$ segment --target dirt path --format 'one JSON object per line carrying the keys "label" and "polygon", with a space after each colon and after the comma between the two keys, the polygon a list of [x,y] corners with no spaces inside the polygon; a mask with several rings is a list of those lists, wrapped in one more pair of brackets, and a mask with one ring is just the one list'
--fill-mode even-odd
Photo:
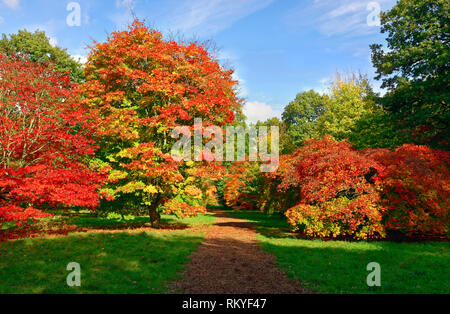
{"label": "dirt path", "polygon": [[247,293],[251,294],[300,293],[309,293],[306,289],[301,286],[299,282],[288,279],[285,273],[275,266],[275,257],[262,249],[257,243],[255,227],[243,219],[231,217],[223,211],[216,211],[211,213],[216,217],[216,221],[208,230],[204,241],[196,252],[192,255],[192,259],[183,273],[183,278],[174,284],[174,289],[182,293],[201,293],[228,294]]}

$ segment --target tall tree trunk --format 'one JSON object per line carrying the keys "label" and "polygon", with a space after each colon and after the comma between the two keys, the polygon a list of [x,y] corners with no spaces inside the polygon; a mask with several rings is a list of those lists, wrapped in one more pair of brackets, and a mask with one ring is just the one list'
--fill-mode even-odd
{"label": "tall tree trunk", "polygon": [[162,200],[162,195],[160,194],[158,194],[154,202],[150,205],[149,209],[149,213],[150,221],[152,228],[160,228],[160,220],[161,216],[157,209],[159,206]]}

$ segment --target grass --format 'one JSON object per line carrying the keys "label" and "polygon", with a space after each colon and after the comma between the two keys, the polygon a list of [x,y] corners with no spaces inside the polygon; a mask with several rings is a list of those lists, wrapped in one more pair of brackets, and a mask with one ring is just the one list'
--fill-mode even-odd
{"label": "grass", "polygon": [[[0,293],[166,293],[170,282],[178,278],[181,271],[189,260],[189,256],[203,240],[205,232],[200,230],[183,230],[136,232],[124,232],[106,233],[101,232],[91,233],[77,233],[62,237],[40,237],[0,243]],[[122,227],[131,222],[112,219],[95,218],[87,216],[74,218],[73,223],[91,227],[108,226]],[[164,223],[180,223],[190,226],[196,226],[213,223],[214,218],[210,215],[202,215],[197,217],[182,219],[164,215]],[[66,283],[66,278],[70,272],[66,268],[69,262],[78,262],[81,267],[81,287],[69,287]],[[131,218],[132,223],[148,221],[148,217]]]}
{"label": "grass", "polygon": [[[450,293],[450,268],[449,242],[398,243],[385,241],[359,242],[308,240],[294,238],[283,232],[288,226],[285,220],[276,215],[269,216],[258,212],[241,211],[230,214],[245,219],[258,226],[258,240],[266,251],[270,252],[276,256],[278,265],[292,278],[300,280],[304,286],[314,291],[326,293]],[[381,287],[369,287],[366,283],[367,276],[370,272],[365,269],[370,262],[377,262],[381,267]],[[275,232],[271,226],[276,226],[280,228],[280,232]]]}
{"label": "grass", "polygon": [[[92,213],[75,216],[70,216],[67,223],[76,225],[80,227],[93,228],[126,228],[136,226],[143,226],[149,223],[149,216],[125,216],[125,219],[119,218],[109,218],[95,217]],[[163,214],[161,217],[161,225],[176,225],[182,227],[192,227],[204,225],[208,225],[214,222],[214,217],[209,214],[199,215],[194,217],[178,218],[176,216]]]}

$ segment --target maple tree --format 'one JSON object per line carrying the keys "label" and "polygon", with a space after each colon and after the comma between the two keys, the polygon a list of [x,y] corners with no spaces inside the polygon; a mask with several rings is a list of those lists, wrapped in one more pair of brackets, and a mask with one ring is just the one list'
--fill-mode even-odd
{"label": "maple tree", "polygon": [[260,175],[258,162],[242,161],[240,162],[234,162],[230,167],[227,173],[225,183],[223,190],[223,194],[225,205],[236,210],[239,209],[257,209],[258,198],[256,189],[262,185],[259,182]]}
{"label": "maple tree", "polygon": [[[236,95],[236,81],[231,78],[233,72],[222,67],[200,43],[181,44],[170,40],[165,40],[160,32],[147,27],[144,22],[135,20],[127,30],[112,33],[104,43],[95,43],[91,50],[85,70],[86,82],[80,86],[79,92],[83,95],[83,103],[89,107],[92,117],[96,117],[96,135],[100,148],[97,154],[97,163],[109,171],[109,183],[105,185],[101,191],[103,198],[103,207],[111,207],[119,211],[134,208],[140,210],[148,210],[152,226],[159,226],[161,206],[177,194],[181,194],[185,179],[185,163],[174,161],[169,153],[175,140],[170,136],[173,128],[180,125],[188,126],[193,130],[194,118],[202,118],[204,128],[213,125],[222,126],[233,121],[241,106],[241,101]],[[177,213],[185,207],[192,213],[192,208],[187,208],[181,199],[176,207],[173,199],[165,209]]]}
{"label": "maple tree", "polygon": [[88,135],[93,130],[88,121],[85,110],[79,104],[69,77],[55,70],[53,66],[31,62],[18,58],[12,58],[0,54],[0,221],[20,221],[49,215],[40,210],[46,206],[78,206],[94,208],[99,203],[97,191],[102,175],[87,165],[87,158],[94,154],[96,147]]}
{"label": "maple tree", "polygon": [[420,233],[435,234],[448,234],[448,230],[450,199],[450,186],[449,179],[450,153],[445,151],[437,150],[421,145],[406,144],[393,151],[382,149],[369,149],[364,153],[385,167],[379,176],[383,204],[387,209],[384,219],[384,224],[387,229],[400,231],[409,235]]}
{"label": "maple tree", "polygon": [[292,181],[288,175],[282,185],[289,186],[293,180],[298,182],[301,201],[295,206],[289,209],[286,213],[288,220],[294,227],[309,235],[328,236],[348,235],[358,238],[366,238],[370,236],[384,235],[384,229],[382,223],[382,219],[385,209],[380,203],[380,195],[377,189],[378,180],[377,175],[382,170],[382,166],[355,149],[348,142],[338,142],[328,137],[318,140],[308,140],[303,148],[300,148],[297,154],[298,161],[295,166],[296,171],[290,175],[295,177]]}

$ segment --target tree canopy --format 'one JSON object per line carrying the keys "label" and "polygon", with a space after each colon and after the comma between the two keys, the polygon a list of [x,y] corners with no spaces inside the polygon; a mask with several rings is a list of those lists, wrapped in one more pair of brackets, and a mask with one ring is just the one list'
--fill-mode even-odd
{"label": "tree canopy", "polygon": [[[233,71],[224,69],[199,43],[180,44],[174,41],[165,40],[160,32],[147,27],[144,23],[137,20],[125,31],[112,33],[104,43],[96,43],[92,48],[86,68],[86,82],[80,86],[80,92],[84,97],[83,102],[90,110],[92,116],[96,118],[97,129],[96,136],[101,147],[97,154],[98,162],[109,170],[110,183],[103,188],[102,192],[109,205],[122,209],[131,207],[149,210],[151,221],[156,227],[159,223],[159,207],[173,196],[182,192],[185,180],[187,175],[201,176],[195,169],[188,172],[185,167],[193,167],[187,163],[175,162],[169,154],[175,139],[171,137],[172,128],[180,125],[189,126],[192,131],[194,124],[194,118],[202,118],[204,127],[211,125],[221,126],[234,122],[235,114],[240,110],[241,100],[236,96],[235,87],[237,83],[231,77]],[[166,208],[178,212],[183,208],[189,212],[195,212],[194,204],[189,204],[181,200],[174,204],[172,200]]]}
{"label": "tree canopy", "polygon": [[317,138],[319,134],[319,131],[317,123],[318,119],[325,113],[328,100],[329,100],[326,94],[322,95],[312,90],[297,94],[294,100],[292,101],[286,106],[282,115],[282,119],[286,124],[287,133],[292,140],[294,145],[298,147],[306,140],[312,138]]}
{"label": "tree canopy", "polygon": [[449,15],[450,3],[445,0],[399,0],[395,6],[390,10],[381,14],[381,32],[387,34],[387,50],[380,44],[372,44],[372,60],[376,69],[377,79],[382,79],[382,86],[389,91],[382,99],[383,106],[394,114],[403,127],[408,127],[415,136],[415,141],[448,148],[450,112],[449,107],[450,94],[449,89],[450,83],[449,79],[450,57],[449,53],[450,37],[450,30]]}
{"label": "tree canopy", "polygon": [[56,70],[62,72],[70,72],[70,77],[74,82],[79,83],[83,81],[84,77],[83,70],[84,72],[83,66],[69,55],[65,49],[52,45],[49,39],[43,31],[30,32],[26,30],[19,30],[17,34],[12,34],[8,36],[3,34],[0,43],[0,52],[8,56],[15,56],[26,57],[29,61],[41,63],[53,63]]}

